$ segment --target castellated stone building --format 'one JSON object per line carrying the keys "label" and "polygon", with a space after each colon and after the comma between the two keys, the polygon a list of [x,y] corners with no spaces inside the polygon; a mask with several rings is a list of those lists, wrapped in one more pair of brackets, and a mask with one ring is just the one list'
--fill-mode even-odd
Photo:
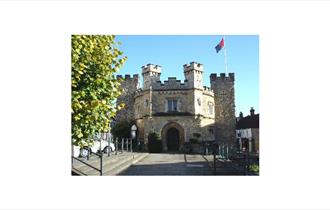
{"label": "castellated stone building", "polygon": [[[210,74],[210,88],[203,85],[203,65],[196,62],[192,62],[183,66],[183,72],[186,79],[182,82],[174,77],[170,77],[164,82],[160,82],[161,68],[159,65],[148,64],[142,67],[143,86],[139,88],[139,75],[125,75],[122,85],[124,91],[122,95],[117,99],[117,103],[125,103],[126,107],[117,113],[116,121],[126,120],[134,122],[138,129],[138,139],[147,143],[149,132],[157,132],[161,137],[163,147],[163,151],[175,151],[183,149],[184,142],[189,142],[190,139],[196,139],[201,142],[215,140],[221,142],[235,142],[235,111],[234,88],[234,73],[229,73],[228,76],[222,73],[218,77],[217,74]],[[116,78],[123,78],[120,74]]]}

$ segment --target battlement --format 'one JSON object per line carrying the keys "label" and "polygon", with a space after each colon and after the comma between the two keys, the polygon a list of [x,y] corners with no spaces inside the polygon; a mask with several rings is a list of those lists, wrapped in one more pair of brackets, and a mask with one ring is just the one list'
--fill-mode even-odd
{"label": "battlement", "polygon": [[142,95],[143,95],[143,89],[140,88],[138,89],[134,92],[134,98],[138,97]]}
{"label": "battlement", "polygon": [[204,86],[203,87],[203,94],[205,94],[209,95],[214,96],[214,92],[210,87]]}
{"label": "battlement", "polygon": [[206,91],[208,91],[213,92],[213,91],[210,87],[204,86],[203,85],[203,90]]}
{"label": "battlement", "polygon": [[194,70],[198,71],[203,72],[203,65],[199,63],[195,62],[190,62],[190,64],[187,64],[183,65],[184,69],[184,73]]}
{"label": "battlement", "polygon": [[158,81],[152,86],[156,89],[187,89],[188,87],[188,82],[186,79],[182,84],[181,80],[177,80],[176,77],[168,77],[168,80],[165,80],[163,84],[161,81]]}
{"label": "battlement", "polygon": [[161,72],[161,66],[153,64],[149,64],[151,63],[148,64],[141,67],[142,69],[142,74],[144,74],[150,72],[154,72],[160,74]]}
{"label": "battlement", "polygon": [[131,75],[127,74],[124,76],[124,79],[122,75],[117,75],[116,78],[119,79],[119,78],[122,79],[129,80],[134,79],[132,80],[137,79],[138,80],[139,79],[139,75],[138,74],[134,74],[132,78]]}
{"label": "battlement", "polygon": [[211,83],[213,81],[221,80],[219,81],[235,81],[235,78],[234,73],[229,73],[227,77],[225,73],[220,73],[220,77],[217,76],[217,74],[213,73],[210,75],[210,79]]}

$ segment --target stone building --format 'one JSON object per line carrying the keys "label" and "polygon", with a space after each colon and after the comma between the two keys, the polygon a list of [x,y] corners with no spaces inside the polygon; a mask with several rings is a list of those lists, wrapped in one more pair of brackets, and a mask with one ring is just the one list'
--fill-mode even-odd
{"label": "stone building", "polygon": [[236,130],[236,137],[238,141],[238,145],[239,145],[238,149],[241,150],[243,149],[246,150],[248,149],[249,152],[254,152],[259,153],[259,114],[255,114],[255,110],[251,107],[249,116],[244,117],[242,112],[240,112],[238,119],[237,117]]}
{"label": "stone building", "polygon": [[182,82],[174,77],[170,77],[164,82],[160,81],[161,69],[159,65],[148,64],[142,67],[143,86],[139,88],[139,75],[136,74],[132,76],[126,74],[124,78],[118,74],[116,78],[123,78],[124,80],[122,84],[123,94],[117,99],[117,103],[125,103],[126,107],[117,113],[116,121],[126,120],[134,122],[138,129],[138,138],[146,143],[149,132],[157,132],[161,137],[164,152],[165,151],[174,151],[183,149],[184,142],[188,142],[193,138],[199,141],[206,141],[215,140],[225,142],[235,142],[235,112],[234,89],[234,73],[229,73],[228,77],[222,72],[219,77],[217,74],[210,74],[210,79],[211,87],[203,86],[203,65],[195,62],[183,65],[183,72],[186,79]]}

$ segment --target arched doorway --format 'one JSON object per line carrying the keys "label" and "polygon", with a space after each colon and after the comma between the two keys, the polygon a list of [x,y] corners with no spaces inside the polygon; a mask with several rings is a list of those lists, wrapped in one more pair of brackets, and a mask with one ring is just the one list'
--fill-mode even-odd
{"label": "arched doorway", "polygon": [[178,123],[174,122],[168,122],[163,128],[161,132],[163,148],[163,151],[178,151],[183,149],[184,141],[184,129]]}
{"label": "arched doorway", "polygon": [[172,127],[173,128],[168,129],[166,137],[167,149],[169,151],[178,151],[179,149],[179,144],[180,146],[179,141],[180,139],[179,132],[176,128]]}

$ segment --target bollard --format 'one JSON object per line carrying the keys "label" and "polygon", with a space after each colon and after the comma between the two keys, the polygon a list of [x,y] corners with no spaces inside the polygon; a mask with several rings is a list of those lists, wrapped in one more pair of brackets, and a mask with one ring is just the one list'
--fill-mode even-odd
{"label": "bollard", "polygon": [[131,140],[130,143],[130,148],[131,152],[133,152],[132,148],[133,144],[133,139],[129,139]]}
{"label": "bollard", "polygon": [[128,139],[126,139],[126,150],[128,153]]}

